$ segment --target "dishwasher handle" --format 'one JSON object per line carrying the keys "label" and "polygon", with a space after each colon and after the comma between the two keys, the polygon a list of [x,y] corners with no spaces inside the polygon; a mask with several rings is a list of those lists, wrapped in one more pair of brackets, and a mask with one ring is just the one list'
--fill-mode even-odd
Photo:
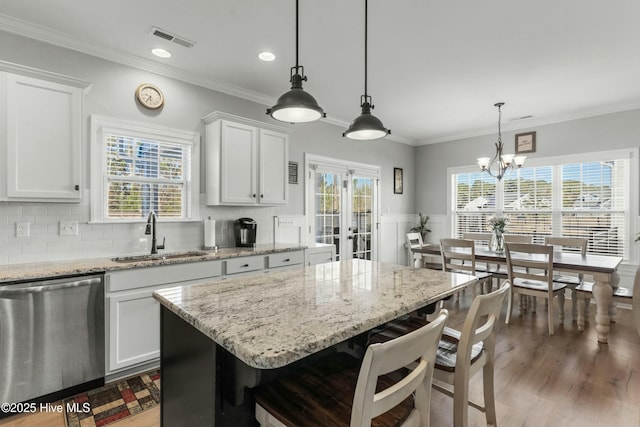
{"label": "dishwasher handle", "polygon": [[100,284],[103,279],[99,277],[92,278],[84,279],[74,281],[58,283],[54,284],[38,285],[37,282],[33,282],[23,287],[18,285],[16,286],[9,285],[0,287],[0,297],[4,295],[13,295],[28,294],[41,293],[47,291],[53,291],[79,287],[84,286],[88,286]]}

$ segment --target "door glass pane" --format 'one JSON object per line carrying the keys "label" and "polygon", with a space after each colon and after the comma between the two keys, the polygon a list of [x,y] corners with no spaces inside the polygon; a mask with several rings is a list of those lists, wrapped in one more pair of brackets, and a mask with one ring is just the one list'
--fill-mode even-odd
{"label": "door glass pane", "polygon": [[336,260],[340,260],[340,235],[341,205],[341,178],[340,174],[317,172],[315,182],[315,230],[316,234],[315,239],[316,243],[331,244],[336,245]]}
{"label": "door glass pane", "polygon": [[373,205],[373,178],[365,178],[353,177],[352,182],[352,218],[353,252],[353,258],[372,260],[371,259],[372,219]]}

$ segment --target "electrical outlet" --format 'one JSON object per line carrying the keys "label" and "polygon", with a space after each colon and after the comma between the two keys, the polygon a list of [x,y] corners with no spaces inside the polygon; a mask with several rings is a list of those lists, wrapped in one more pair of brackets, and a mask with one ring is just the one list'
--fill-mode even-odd
{"label": "electrical outlet", "polygon": [[30,235],[30,223],[28,222],[17,222],[16,225],[16,237],[19,238],[28,238]]}
{"label": "electrical outlet", "polygon": [[61,236],[64,235],[78,235],[78,222],[76,221],[60,221],[59,226],[59,233]]}

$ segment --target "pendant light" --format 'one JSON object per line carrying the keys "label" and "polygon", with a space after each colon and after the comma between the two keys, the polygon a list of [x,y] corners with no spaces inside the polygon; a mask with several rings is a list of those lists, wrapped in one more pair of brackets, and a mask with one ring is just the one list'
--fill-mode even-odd
{"label": "pendant light", "polygon": [[368,26],[367,22],[368,8],[368,0],[365,0],[365,62],[364,95],[361,95],[361,115],[354,120],[346,132],[343,133],[343,137],[359,140],[372,140],[382,138],[391,133],[391,131],[385,128],[380,120],[371,114],[371,111],[374,107],[371,96],[367,95],[367,32]]}
{"label": "pendant light", "polygon": [[276,105],[267,109],[266,113],[275,119],[284,122],[295,123],[310,122],[326,116],[323,110],[312,96],[303,90],[302,85],[302,81],[307,81],[307,77],[304,74],[304,67],[298,64],[298,0],[296,0],[296,65],[290,69],[290,74],[291,90],[282,95],[277,101]]}
{"label": "pendant light", "polygon": [[[499,181],[509,172],[523,166],[526,156],[516,156],[512,154],[503,154],[503,144],[501,138],[501,107],[506,103],[502,102],[499,102],[493,105],[498,108],[499,113],[498,122],[498,142],[495,143],[496,149],[496,153],[493,159],[486,157],[477,158],[477,162],[482,172],[486,172],[491,176],[495,178]],[[497,170],[492,171],[493,164],[497,164]]]}

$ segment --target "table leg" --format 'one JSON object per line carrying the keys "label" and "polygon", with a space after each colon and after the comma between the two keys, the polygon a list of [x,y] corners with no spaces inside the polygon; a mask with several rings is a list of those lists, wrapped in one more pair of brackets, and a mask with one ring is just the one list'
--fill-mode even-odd
{"label": "table leg", "polygon": [[608,344],[608,337],[610,328],[609,324],[611,319],[610,314],[610,307],[613,290],[613,286],[617,286],[619,279],[619,275],[615,272],[611,274],[603,273],[594,273],[593,275],[595,282],[593,289],[593,295],[596,302],[596,314],[595,318],[596,324],[595,328],[596,328],[598,342]]}
{"label": "table leg", "polygon": [[587,299],[582,293],[574,292],[572,299],[572,306],[575,301],[577,308],[577,326],[579,331],[583,331],[585,322],[586,310],[585,305]]}

